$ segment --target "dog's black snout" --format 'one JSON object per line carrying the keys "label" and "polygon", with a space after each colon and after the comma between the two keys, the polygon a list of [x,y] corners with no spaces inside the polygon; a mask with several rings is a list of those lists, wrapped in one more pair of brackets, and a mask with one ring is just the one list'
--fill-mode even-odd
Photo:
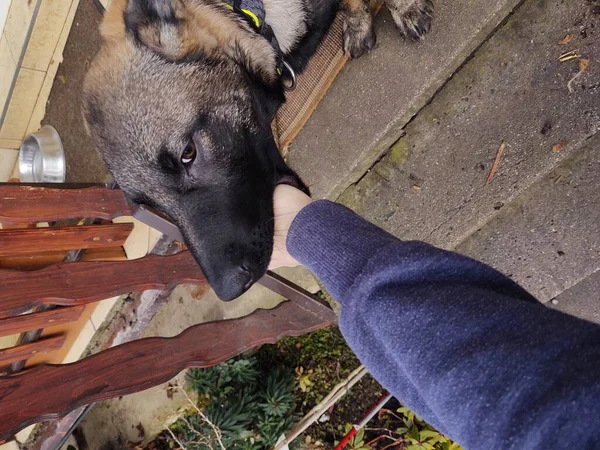
{"label": "dog's black snout", "polygon": [[219,297],[224,301],[229,301],[238,297],[248,290],[252,286],[256,279],[255,272],[251,269],[249,265],[241,264],[242,265],[233,266],[223,272],[221,272],[223,276],[216,279],[212,286]]}
{"label": "dog's black snout", "polygon": [[241,271],[243,275],[247,280],[244,286],[244,289],[247,290],[251,287],[255,280],[252,271],[244,264],[240,266]]}

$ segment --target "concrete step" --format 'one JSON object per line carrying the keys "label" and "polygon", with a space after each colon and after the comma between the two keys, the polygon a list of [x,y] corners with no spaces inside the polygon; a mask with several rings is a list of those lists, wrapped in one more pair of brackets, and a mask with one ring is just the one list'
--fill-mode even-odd
{"label": "concrete step", "polygon": [[600,270],[564,292],[549,303],[551,307],[586,320],[595,322],[600,324]]}
{"label": "concrete step", "polygon": [[[357,183],[346,190],[339,200],[402,239],[419,239],[447,248],[458,248],[509,273],[541,299],[546,301],[598,269],[598,166],[593,163],[599,143],[595,135],[600,128],[600,68],[594,61],[600,60],[600,23],[587,0],[561,1],[527,0],[494,34],[406,127],[405,134],[377,164]],[[557,60],[560,55],[572,49],[592,63],[571,85],[572,93],[566,85],[579,71],[579,57],[563,63]],[[494,179],[485,184],[501,143],[506,145]],[[567,35],[574,36],[567,45],[558,44]],[[557,232],[551,233],[552,219],[556,222]],[[498,215],[498,224],[490,223]],[[521,255],[531,252],[525,261]]]}
{"label": "concrete step", "polygon": [[[457,247],[457,251],[481,260],[511,277],[543,302],[550,300],[600,269],[600,180],[598,176],[600,172],[600,133],[586,145],[520,195],[510,204],[502,208],[495,218]],[[600,302],[598,292],[594,301]]]}
{"label": "concrete step", "polygon": [[350,184],[356,182],[387,148],[401,136],[403,127],[430,99],[433,95],[487,37],[521,0],[475,1],[471,0],[436,1],[436,14],[431,32],[422,43],[405,42],[401,39],[387,10],[383,8],[376,22],[378,46],[372,53],[347,64],[303,130],[290,147],[288,162],[308,181],[315,196],[335,199]]}
{"label": "concrete step", "polygon": [[[600,67],[592,63],[575,84],[575,91],[570,94],[566,84],[578,71],[577,61],[560,63],[557,56],[573,47],[592,61],[600,59],[599,30],[590,26],[596,21],[586,0],[576,0],[572,2],[529,0],[477,52],[405,129],[406,134],[392,148],[359,182],[346,190],[340,200],[401,238],[425,240],[452,249],[486,223],[505,205],[578,148],[600,128],[599,105]],[[494,179],[485,185],[493,162],[502,141],[506,148]],[[576,36],[568,47],[557,43],[568,33]],[[586,39],[579,33],[586,31]]]}

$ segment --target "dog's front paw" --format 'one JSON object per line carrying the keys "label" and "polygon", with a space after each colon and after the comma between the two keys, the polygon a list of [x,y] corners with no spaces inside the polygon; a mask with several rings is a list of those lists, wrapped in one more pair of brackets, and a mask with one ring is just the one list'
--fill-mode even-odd
{"label": "dog's front paw", "polygon": [[376,36],[373,29],[373,20],[372,15],[368,7],[364,7],[351,11],[347,11],[343,31],[343,47],[345,52],[349,54],[351,58],[357,58],[373,49],[376,42]]}
{"label": "dog's front paw", "polygon": [[434,9],[432,0],[386,0],[386,3],[401,34],[405,37],[417,41],[421,40],[425,34],[429,31],[431,24]]}

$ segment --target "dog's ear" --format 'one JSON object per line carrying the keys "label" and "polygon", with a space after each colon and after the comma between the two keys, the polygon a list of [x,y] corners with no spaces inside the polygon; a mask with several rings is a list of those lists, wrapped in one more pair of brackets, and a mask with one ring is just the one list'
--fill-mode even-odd
{"label": "dog's ear", "polygon": [[265,39],[247,28],[247,24],[222,4],[209,2],[181,0],[129,0],[124,15],[126,30],[134,35],[139,42],[169,60],[174,61],[197,59],[204,57],[228,57],[244,67],[252,76],[257,77],[268,84],[273,84],[277,81],[275,51]]}
{"label": "dog's ear", "polygon": [[126,9],[124,16],[126,30],[134,35],[139,42],[170,60],[178,60],[187,56],[195,51],[190,42],[186,40],[185,31],[185,9],[183,3],[179,0],[129,0]]}
{"label": "dog's ear", "polygon": [[267,85],[251,77],[250,76],[249,83],[250,88],[255,110],[259,115],[259,122],[265,124],[271,124],[279,107],[285,102],[285,98],[283,86],[281,83],[273,85]]}

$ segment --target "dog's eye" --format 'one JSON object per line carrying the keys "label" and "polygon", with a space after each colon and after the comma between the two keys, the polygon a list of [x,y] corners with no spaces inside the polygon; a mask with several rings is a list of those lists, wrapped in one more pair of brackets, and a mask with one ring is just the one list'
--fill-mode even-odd
{"label": "dog's eye", "polygon": [[190,164],[195,160],[197,153],[196,147],[193,141],[190,141],[185,148],[181,156],[181,161],[184,165],[188,165]]}

